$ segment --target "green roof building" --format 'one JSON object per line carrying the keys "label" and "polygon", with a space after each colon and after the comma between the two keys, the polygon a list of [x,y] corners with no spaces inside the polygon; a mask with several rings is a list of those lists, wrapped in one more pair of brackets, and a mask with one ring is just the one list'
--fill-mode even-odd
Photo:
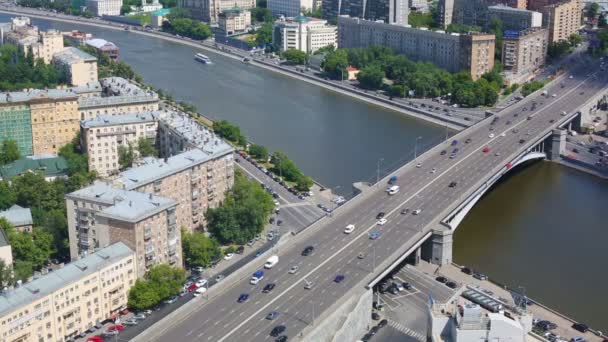
{"label": "green roof building", "polygon": [[42,172],[47,180],[51,180],[57,177],[62,177],[67,175],[68,167],[66,160],[62,157],[58,157],[53,155],[54,156],[28,157],[22,158],[6,165],[0,166],[0,179],[7,180],[19,175],[23,174],[26,172],[35,172],[39,171]]}
{"label": "green roof building", "polygon": [[[0,100],[0,141],[11,139],[16,141],[20,151],[21,155],[30,155],[33,153],[32,140],[31,117],[31,113],[29,104],[22,102],[13,103],[8,101],[4,102]],[[3,94],[0,92],[0,96],[11,97],[10,93]]]}

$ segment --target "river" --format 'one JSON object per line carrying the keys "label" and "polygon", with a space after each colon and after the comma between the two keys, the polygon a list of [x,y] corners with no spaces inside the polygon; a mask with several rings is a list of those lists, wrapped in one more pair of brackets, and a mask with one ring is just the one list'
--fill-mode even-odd
{"label": "river", "polygon": [[[150,85],[167,90],[178,100],[194,103],[206,116],[224,119],[237,123],[254,142],[285,151],[308,175],[348,196],[353,181],[375,179],[378,165],[383,174],[412,158],[416,137],[421,136],[418,153],[441,140],[445,133],[443,128],[331,92],[322,88],[211,53],[214,64],[204,65],[192,61],[197,49],[127,32],[33,19],[34,23],[44,29],[53,27],[64,31],[76,29],[88,32],[117,44],[121,50],[120,59],[130,64]],[[513,286],[524,286],[529,296],[576,319],[583,321],[600,330],[608,331],[608,316],[602,313],[608,305],[608,259],[602,253],[608,240],[608,221],[605,213],[608,203],[608,183],[589,175],[547,162],[540,162],[519,169],[502,181],[474,207],[455,233],[454,261],[478,269],[500,282]],[[9,16],[0,13],[0,22],[8,21]]]}

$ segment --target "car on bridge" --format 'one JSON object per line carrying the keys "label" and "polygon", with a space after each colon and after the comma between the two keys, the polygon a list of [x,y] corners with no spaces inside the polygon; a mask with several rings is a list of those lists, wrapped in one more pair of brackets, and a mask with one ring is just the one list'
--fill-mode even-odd
{"label": "car on bridge", "polygon": [[448,153],[447,152],[446,150],[442,150],[440,153],[441,156],[442,154],[442,156]]}
{"label": "car on bridge", "polygon": [[242,303],[247,301],[249,297],[249,294],[244,293],[240,295],[237,301],[238,303]]}
{"label": "car on bridge", "polygon": [[275,283],[269,283],[267,284],[266,284],[262,291],[264,293],[268,293],[272,291],[275,287],[276,286]]}
{"label": "car on bridge", "polygon": [[457,145],[458,143],[458,141],[457,140],[453,140],[451,144],[453,146]]}
{"label": "car on bridge", "polygon": [[284,342],[288,341],[288,337],[285,335],[284,335],[277,337],[275,340],[275,342]]}
{"label": "car on bridge", "polygon": [[399,192],[400,187],[396,185],[394,185],[387,188],[386,191],[389,195],[393,195]]}
{"label": "car on bridge", "polygon": [[283,325],[278,325],[271,330],[270,335],[270,336],[275,337],[277,337],[283,333],[286,329],[287,328]]}
{"label": "car on bridge", "polygon": [[454,181],[450,183],[449,186],[451,188],[452,188],[456,187],[457,183],[458,182],[454,182]]}
{"label": "car on bridge", "polygon": [[381,234],[380,232],[376,231],[369,233],[369,237],[371,240],[375,240],[379,238]]}
{"label": "car on bridge", "polygon": [[376,217],[377,221],[378,220],[384,217],[385,215],[385,213],[383,212],[379,212]]}
{"label": "car on bridge", "polygon": [[484,147],[482,151],[485,153],[487,153],[491,151],[490,147],[486,146],[487,147]]}
{"label": "car on bridge", "polygon": [[273,311],[269,313],[266,317],[267,320],[273,320],[277,318],[280,314],[278,311]]}
{"label": "car on bridge", "polygon": [[418,209],[416,210],[411,214],[415,215],[419,215],[422,211],[422,209]]}
{"label": "car on bridge", "polygon": [[341,283],[345,278],[345,276],[340,274],[339,274],[334,278],[334,282],[339,283]]}
{"label": "car on bridge", "polygon": [[387,219],[385,218],[381,218],[381,219],[377,221],[377,225],[380,225],[381,226],[387,223]]}
{"label": "car on bridge", "polygon": [[496,136],[492,133],[490,133],[488,137],[490,138],[490,139],[495,137]]}
{"label": "car on bridge", "polygon": [[471,142],[473,140],[471,138],[467,138],[465,141],[465,144],[467,144]]}
{"label": "car on bridge", "polygon": [[301,252],[302,256],[308,256],[312,254],[314,250],[314,246],[308,246]]}
{"label": "car on bridge", "polygon": [[388,182],[389,185],[392,185],[397,182],[397,176],[391,176]]}
{"label": "car on bridge", "polygon": [[355,229],[355,225],[351,224],[347,225],[344,231],[345,234],[351,234]]}

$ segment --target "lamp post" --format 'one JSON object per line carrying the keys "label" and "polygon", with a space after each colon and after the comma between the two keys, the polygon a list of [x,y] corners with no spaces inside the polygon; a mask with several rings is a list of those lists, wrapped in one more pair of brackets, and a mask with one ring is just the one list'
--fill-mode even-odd
{"label": "lamp post", "polygon": [[415,140],[414,153],[414,159],[418,158],[417,157],[417,148],[418,140],[422,139],[422,136],[418,136]]}
{"label": "lamp post", "polygon": [[380,176],[380,165],[383,160],[384,160],[383,158],[379,158],[377,162],[377,180],[376,185],[378,185]]}

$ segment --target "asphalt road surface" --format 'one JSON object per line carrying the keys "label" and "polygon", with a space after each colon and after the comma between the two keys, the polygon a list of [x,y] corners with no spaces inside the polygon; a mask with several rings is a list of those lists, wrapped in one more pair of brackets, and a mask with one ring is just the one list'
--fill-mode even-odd
{"label": "asphalt road surface", "polygon": [[[561,111],[574,112],[606,85],[606,73],[598,70],[599,61],[584,61],[572,72],[575,77],[561,81],[566,85],[563,89],[557,84],[549,87],[548,92],[557,97],[546,97],[536,94],[501,112],[499,121],[493,125],[494,130],[490,131],[490,121],[486,120],[459,135],[457,146],[449,146],[449,141],[437,146],[396,172],[401,190],[393,196],[386,195],[384,183],[352,200],[338,210],[319,227],[305,231],[303,239],[295,239],[280,249],[280,260],[274,268],[267,270],[265,279],[257,285],[250,285],[246,278],[232,287],[223,288],[221,293],[204,303],[187,319],[172,323],[155,336],[156,341],[272,341],[269,332],[279,324],[287,326],[285,333],[292,341],[306,326],[312,324],[313,308],[318,318],[333,303],[344,298],[344,293],[354,286],[361,286],[363,281],[371,279],[371,274],[380,270],[373,267],[399,251],[413,245],[429,232],[428,227],[437,223],[445,209],[454,207],[461,200],[462,194],[480,181],[488,178],[491,171],[510,162],[509,155],[523,151],[528,145],[519,143],[520,139],[529,140],[556,126],[562,118]],[[377,227],[375,216],[380,211],[385,212],[388,223]],[[423,209],[420,215],[400,215],[402,208]],[[271,281],[277,285],[271,293],[261,293],[262,288]],[[355,223],[357,229],[351,234],[343,234],[344,226]],[[270,311],[279,311],[278,319],[270,321],[264,318]],[[316,247],[314,253],[305,257],[300,254],[309,245]],[[247,302],[237,304],[237,298],[244,293],[250,294]],[[377,230],[382,236],[376,240],[370,240],[367,234]],[[287,274],[293,264],[300,267],[299,274]],[[338,274],[346,276],[342,282],[336,284],[333,279]],[[304,289],[305,279],[315,284],[311,290]],[[454,148],[460,148],[455,158],[450,160],[449,155]],[[367,256],[361,260],[356,257],[361,251]],[[453,189],[447,186],[453,181],[459,183]],[[490,154],[481,152],[487,146],[491,148]],[[538,103],[535,110],[531,110],[531,101]],[[445,156],[438,153],[443,149],[448,151]],[[490,132],[496,136],[489,139]],[[525,119],[532,114],[532,120]]]}

